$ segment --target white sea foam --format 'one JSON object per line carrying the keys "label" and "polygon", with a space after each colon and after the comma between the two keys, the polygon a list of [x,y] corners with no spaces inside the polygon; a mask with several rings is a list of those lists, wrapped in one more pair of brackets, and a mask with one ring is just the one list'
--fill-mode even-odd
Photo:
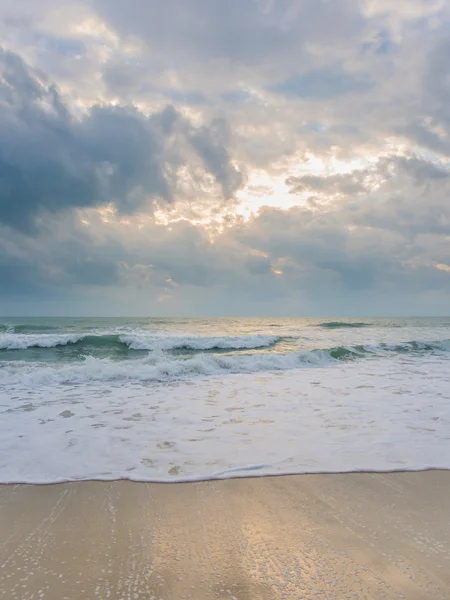
{"label": "white sea foam", "polygon": [[120,340],[132,349],[138,350],[161,351],[180,349],[204,350],[219,349],[256,349],[270,346],[275,344],[280,338],[273,336],[262,335],[232,336],[187,336],[171,335],[167,333],[156,335],[152,335],[140,333],[120,335]]}
{"label": "white sea foam", "polygon": [[50,348],[58,346],[62,346],[75,343],[81,339],[84,335],[80,333],[74,334],[26,334],[4,333],[0,333],[0,349],[15,350],[21,350],[33,347]]}
{"label": "white sea foam", "polygon": [[106,385],[92,381],[70,385],[50,384],[32,388],[20,382],[3,387],[0,395],[0,481],[41,483],[90,478],[108,479],[123,478],[148,481],[165,481],[304,472],[413,469],[432,467],[450,468],[450,398],[445,356],[396,355],[390,357],[311,369],[305,368],[277,374],[231,375],[179,383],[152,385],[119,381]]}
{"label": "white sea foam", "polygon": [[66,363],[45,363],[18,361],[0,362],[0,385],[19,385],[33,387],[39,385],[76,384],[94,382],[166,382],[190,379],[205,376],[217,376],[229,373],[233,374],[284,371],[301,368],[322,367],[338,363],[350,359],[367,360],[388,355],[395,356],[399,353],[423,355],[426,360],[427,353],[447,355],[450,345],[447,340],[430,345],[414,342],[405,344],[329,349],[283,353],[262,353],[231,355],[220,355],[198,354],[186,359],[173,358],[164,353],[154,355],[150,354],[147,358],[122,361],[85,356],[81,361]]}
{"label": "white sea foam", "polygon": [[[450,320],[372,320],[366,327],[322,326],[322,321],[188,320],[67,320],[3,324],[0,334],[0,482],[51,482],[78,479],[178,480],[305,472],[409,469],[432,467],[450,468],[450,400],[448,373]],[[76,343],[69,351],[53,352],[52,348]]]}
{"label": "white sea foam", "polygon": [[173,359],[161,354],[155,362],[150,359],[122,361],[117,361],[88,356],[81,362],[65,364],[45,363],[29,363],[21,361],[0,362],[0,385],[19,385],[33,387],[37,385],[62,384],[75,384],[93,382],[161,382],[195,378],[199,376],[212,376],[227,373],[253,373],[263,371],[283,371],[303,366],[324,365],[336,361],[325,351],[315,351],[313,352],[300,352],[288,354],[260,354],[233,356],[223,355],[214,356],[199,354],[185,360]]}
{"label": "white sea foam", "polygon": [[0,349],[11,350],[22,350],[30,348],[51,348],[75,343],[82,340],[91,342],[112,341],[111,338],[116,338],[122,343],[135,350],[164,351],[179,349],[205,350],[218,349],[255,349],[269,347],[275,344],[280,338],[273,336],[262,335],[232,336],[212,336],[176,335],[168,333],[151,334],[142,332],[135,332],[123,333],[119,330],[112,330],[53,334],[43,333],[24,334],[11,332],[0,333]]}
{"label": "white sea foam", "polygon": [[420,355],[426,360],[428,354],[448,356],[450,345],[448,340],[424,343],[412,342],[396,344],[385,344],[372,346],[342,347],[328,349],[302,350],[294,352],[282,353],[204,354],[198,353],[188,358],[177,358],[163,352],[148,355],[144,358],[118,361],[108,358],[98,358],[88,355],[77,361],[68,363],[15,361],[0,361],[0,385],[19,385],[32,387],[40,385],[76,384],[94,382],[166,382],[193,379],[203,376],[218,376],[226,374],[250,373],[284,371],[301,368],[322,367],[350,360],[371,360],[390,355]]}

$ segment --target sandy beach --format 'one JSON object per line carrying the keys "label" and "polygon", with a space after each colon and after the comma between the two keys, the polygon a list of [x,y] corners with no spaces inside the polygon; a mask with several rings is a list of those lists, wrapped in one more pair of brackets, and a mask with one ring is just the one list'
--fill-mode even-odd
{"label": "sandy beach", "polygon": [[160,600],[203,599],[264,600],[310,598],[338,599],[363,598],[449,599],[450,595],[450,472],[432,471],[418,473],[313,475],[258,478],[179,484],[152,484],[125,482],[80,482],[48,486],[8,485],[0,486],[0,597],[9,600],[44,599],[52,600],[99,599],[129,600],[148,599]]}

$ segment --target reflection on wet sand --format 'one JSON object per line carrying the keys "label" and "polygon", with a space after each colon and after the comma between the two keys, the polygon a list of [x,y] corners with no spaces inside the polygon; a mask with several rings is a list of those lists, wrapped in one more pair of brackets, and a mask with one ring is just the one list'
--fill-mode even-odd
{"label": "reflection on wet sand", "polygon": [[413,600],[450,597],[448,558],[450,554],[450,526],[447,501],[450,490],[450,472],[432,471],[418,473],[317,475],[257,478],[182,484],[155,484],[120,482],[82,482],[45,486],[0,486],[0,596],[12,600],[77,600],[81,598],[129,600],[205,600],[209,599],[266,600],[309,598],[407,598]]}

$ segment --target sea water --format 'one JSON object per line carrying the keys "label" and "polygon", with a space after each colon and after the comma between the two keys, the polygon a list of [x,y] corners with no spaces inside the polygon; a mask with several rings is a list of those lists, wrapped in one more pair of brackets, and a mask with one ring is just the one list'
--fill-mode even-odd
{"label": "sea water", "polygon": [[0,482],[48,483],[71,480],[124,478],[145,481],[173,481],[271,474],[438,468],[450,468],[450,318],[296,319],[166,319],[0,318]]}

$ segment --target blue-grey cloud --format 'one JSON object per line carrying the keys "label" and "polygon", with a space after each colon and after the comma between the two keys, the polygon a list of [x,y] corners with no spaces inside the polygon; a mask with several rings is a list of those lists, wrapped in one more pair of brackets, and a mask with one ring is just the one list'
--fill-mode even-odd
{"label": "blue-grey cloud", "polygon": [[[7,51],[0,51],[0,63],[3,79],[0,83],[0,100],[2,104],[0,119],[0,220],[18,228],[30,228],[38,214],[44,211],[57,212],[72,208],[89,207],[112,203],[122,212],[131,213],[154,200],[166,203],[174,202],[173,187],[177,181],[167,175],[170,168],[187,161],[191,157],[169,154],[165,144],[178,117],[174,109],[169,108],[148,117],[133,107],[122,106],[94,105],[80,119],[73,116],[56,88],[44,82],[37,72],[31,71],[19,56]],[[219,126],[213,124],[211,131],[206,125],[199,128],[189,127],[189,138],[207,170],[211,171],[228,197],[239,187],[241,180],[240,172],[232,165],[226,148],[227,136],[220,133],[225,125]]]}
{"label": "blue-grey cloud", "polygon": [[368,91],[374,84],[369,80],[347,73],[341,71],[336,69],[319,69],[310,71],[304,74],[291,77],[284,81],[271,87],[271,91],[281,94],[291,96],[296,96],[307,99],[316,100],[324,100],[351,93],[356,93]]}
{"label": "blue-grey cloud", "polygon": [[[142,291],[146,312],[156,294],[177,296],[179,308],[191,312],[204,310],[210,294],[225,312],[234,300],[243,312],[259,312],[255,303],[265,301],[268,312],[296,312],[299,297],[306,306],[332,312],[340,306],[351,311],[394,298],[401,310],[404,294],[419,307],[423,293],[435,294],[446,307],[450,298],[449,195],[450,117],[448,99],[448,6],[426,0],[410,0],[391,7],[388,3],[314,0],[259,0],[220,2],[177,0],[166,5],[156,0],[75,0],[71,2],[25,0],[15,5],[0,0],[0,33],[10,51],[1,52],[0,111],[0,298],[37,298],[94,293],[107,304],[123,291],[132,304],[137,289]],[[236,206],[236,192],[245,186],[249,170],[251,186],[238,199],[265,188],[272,197],[285,181],[296,208],[267,208],[247,220],[227,214],[214,235],[198,222],[215,208]],[[95,209],[112,203],[113,211],[104,219]],[[166,227],[152,213],[157,205],[159,215],[170,222]],[[336,159],[346,173],[331,172]],[[320,173],[320,158],[326,166]]]}
{"label": "blue-grey cloud", "polygon": [[233,90],[231,91],[224,92],[220,95],[224,101],[231,103],[243,103],[248,101],[252,98],[251,94],[245,91],[239,90]]}
{"label": "blue-grey cloud", "polygon": [[[357,293],[376,293],[380,288],[394,294],[419,292],[423,289],[440,293],[450,293],[450,252],[447,240],[450,230],[450,211],[447,201],[450,183],[450,176],[443,170],[416,158],[404,159],[389,157],[370,169],[337,177],[305,178],[302,184],[315,193],[336,196],[335,201],[319,210],[306,206],[284,210],[267,208],[255,217],[232,228],[226,229],[211,244],[207,231],[190,223],[181,221],[169,228],[151,222],[143,229],[124,229],[119,222],[107,223],[93,219],[89,227],[82,226],[76,219],[41,223],[36,235],[31,237],[4,229],[1,236],[2,269],[14,290],[47,287],[70,290],[78,286],[114,288],[138,283],[145,288],[164,291],[167,286],[178,286],[176,290],[220,288],[225,293],[232,290],[250,299],[256,289],[269,301],[277,297],[288,298],[298,292],[310,299]],[[398,181],[403,181],[403,194],[398,193]],[[8,274],[9,265],[13,265],[14,277]],[[356,180],[359,194],[353,193]],[[373,180],[383,182],[373,188]],[[434,202],[424,202],[426,196]]]}
{"label": "blue-grey cloud", "polygon": [[166,89],[162,90],[162,92],[168,98],[172,101],[177,102],[182,102],[186,105],[200,105],[205,103],[206,99],[204,95],[198,92],[186,90]]}
{"label": "blue-grey cloud", "polygon": [[43,210],[60,211],[69,208],[92,206],[114,201],[124,210],[132,209],[136,199],[145,194],[171,201],[171,191],[164,174],[161,143],[151,121],[131,109],[101,106],[93,107],[86,117],[78,120],[72,117],[55,87],[43,84],[28,69],[18,56],[2,50],[0,56],[3,78],[0,88],[2,107],[0,118],[1,137],[0,142],[0,220],[20,228],[29,227],[36,215]]}
{"label": "blue-grey cloud", "polygon": [[231,161],[227,148],[229,144],[230,133],[228,124],[226,120],[222,119],[215,119],[208,128],[203,127],[189,130],[189,139],[192,145],[198,154],[202,159],[207,170],[213,174],[221,185],[225,197],[228,198],[243,184],[243,174],[235,168]]}
{"label": "blue-grey cloud", "polygon": [[249,65],[261,64],[266,60],[274,61],[303,46],[305,42],[321,40],[324,45],[355,34],[364,24],[359,11],[351,0],[342,0],[338,6],[325,0],[281,0],[271,1],[259,0],[219,2],[205,2],[201,0],[174,0],[169,6],[155,0],[133,0],[125,6],[120,0],[91,0],[92,5],[107,22],[123,35],[138,35],[151,46],[176,61],[225,59]]}

